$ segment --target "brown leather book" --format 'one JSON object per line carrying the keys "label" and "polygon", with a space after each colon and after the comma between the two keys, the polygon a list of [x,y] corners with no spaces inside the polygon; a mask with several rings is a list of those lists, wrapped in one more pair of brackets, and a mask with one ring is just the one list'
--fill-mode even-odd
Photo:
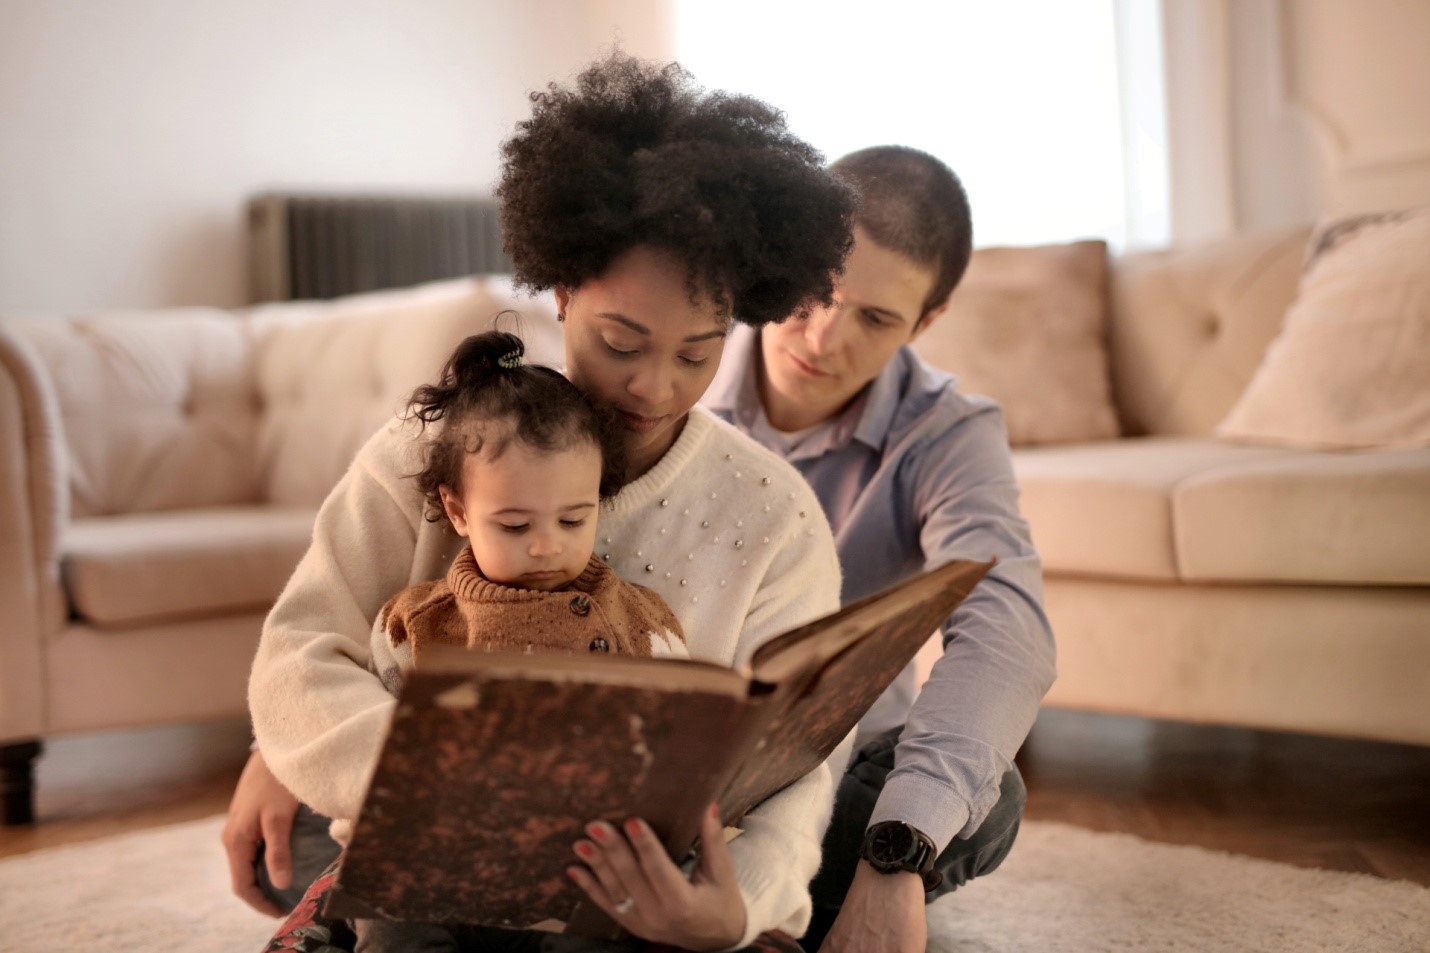
{"label": "brown leather book", "polygon": [[409,673],[325,914],[344,917],[382,917],[562,931],[615,939],[621,930],[566,877],[565,869],[576,861],[571,848],[591,819],[645,818],[677,861],[690,856],[704,807],[718,801],[726,827],[736,827],[748,810],[821,764],[993,563],[956,560],[766,642],[743,671],[703,662],[603,656],[542,656],[449,649]]}

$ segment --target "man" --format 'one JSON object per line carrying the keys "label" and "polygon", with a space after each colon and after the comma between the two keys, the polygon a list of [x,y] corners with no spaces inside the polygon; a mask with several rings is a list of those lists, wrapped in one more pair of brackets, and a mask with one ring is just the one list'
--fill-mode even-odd
{"label": "man", "polygon": [[921,362],[907,346],[943,315],[972,254],[968,201],[956,176],[933,156],[903,147],[874,147],[844,157],[831,170],[860,194],[853,247],[831,307],[758,330],[739,325],[731,335],[721,370],[703,402],[798,468],[813,486],[835,531],[844,576],[842,598],[845,604],[951,558],[997,556],[1000,562],[943,626],[944,652],[916,700],[908,670],[861,722],[858,748],[840,786],[820,872],[812,886],[816,913],[803,945],[828,952],[923,951],[926,939],[925,903],[996,867],[1012,846],[1027,793],[1012,761],[1054,676],[1054,645],[1041,604],[1041,567],[1017,507],[1018,494],[999,408],[987,399],[959,395],[951,377]]}

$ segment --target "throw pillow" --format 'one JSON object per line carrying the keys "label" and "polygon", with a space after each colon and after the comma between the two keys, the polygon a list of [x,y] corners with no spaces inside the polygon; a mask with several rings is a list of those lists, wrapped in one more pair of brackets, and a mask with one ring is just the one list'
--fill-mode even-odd
{"label": "throw pillow", "polygon": [[1349,449],[1430,445],[1430,208],[1341,219],[1324,224],[1311,235],[1296,299],[1288,309],[1280,335],[1273,341],[1243,394],[1216,430],[1218,437],[1306,449]]}
{"label": "throw pillow", "polygon": [[953,294],[948,311],[914,342],[915,350],[930,363],[956,375],[961,392],[988,395],[1002,404],[1011,445],[1101,441],[1119,436],[1119,425],[1112,401],[1106,348],[1108,285],[1107,248],[1101,240],[1047,246],[986,248],[975,250],[965,278]]}

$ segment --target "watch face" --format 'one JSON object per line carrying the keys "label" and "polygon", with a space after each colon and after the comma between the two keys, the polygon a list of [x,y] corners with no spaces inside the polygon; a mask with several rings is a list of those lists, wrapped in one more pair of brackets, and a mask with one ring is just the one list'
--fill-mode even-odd
{"label": "watch face", "polygon": [[916,852],[917,842],[911,830],[905,824],[889,823],[879,825],[873,830],[870,845],[871,859],[882,864],[898,864],[912,861]]}

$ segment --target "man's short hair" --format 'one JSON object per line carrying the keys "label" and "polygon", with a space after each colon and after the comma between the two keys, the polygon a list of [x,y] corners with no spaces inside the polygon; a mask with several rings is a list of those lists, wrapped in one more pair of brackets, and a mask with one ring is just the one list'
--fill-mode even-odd
{"label": "man's short hair", "polygon": [[832,163],[831,172],[860,195],[854,221],[878,244],[934,271],[935,281],[923,305],[920,317],[943,304],[965,274],[972,251],[972,227],[969,203],[962,184],[950,168],[930,154],[905,146],[872,146],[849,154]]}

